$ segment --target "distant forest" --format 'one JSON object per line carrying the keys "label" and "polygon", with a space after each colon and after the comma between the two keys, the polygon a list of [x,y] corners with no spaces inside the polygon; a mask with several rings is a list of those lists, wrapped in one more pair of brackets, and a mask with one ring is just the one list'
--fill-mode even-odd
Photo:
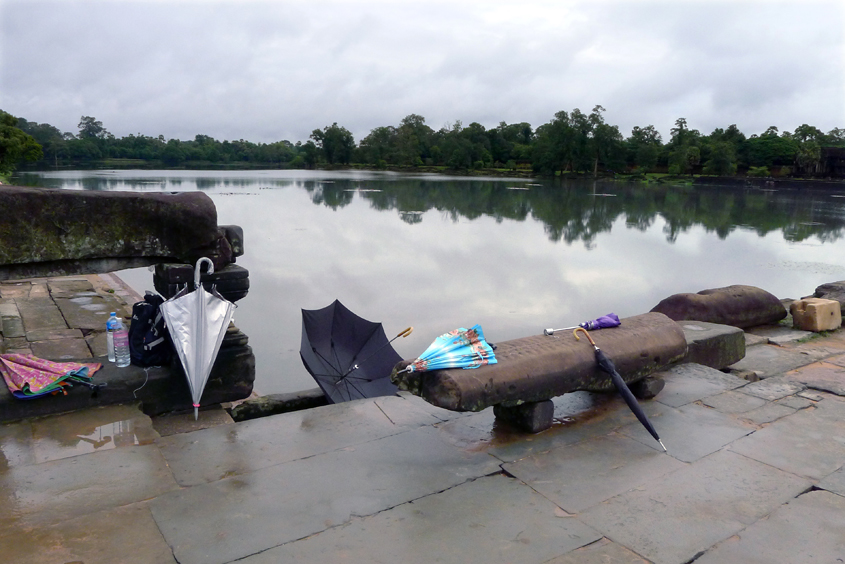
{"label": "distant forest", "polygon": [[336,123],[313,131],[306,142],[256,143],[244,140],[220,141],[204,134],[187,141],[138,134],[118,138],[107,131],[102,122],[91,116],[81,116],[78,134],[63,132],[50,124],[41,124],[3,114],[0,136],[0,160],[42,169],[63,167],[120,166],[179,168],[305,168],[358,166],[380,169],[400,167],[427,170],[530,172],[540,174],[644,174],[649,173],[764,176],[845,177],[845,129],[836,128],[826,133],[807,123],[790,132],[771,127],[759,134],[745,135],[734,124],[705,134],[689,127],[685,118],[677,119],[666,141],[652,125],[634,128],[626,139],[617,126],[606,123],[602,106],[596,106],[588,115],[577,109],[558,112],[551,121],[534,129],[529,123],[501,124],[491,130],[475,122],[465,126],[459,121],[437,130],[426,125],[424,117],[411,113],[396,126],[377,127],[357,143],[350,132]]}

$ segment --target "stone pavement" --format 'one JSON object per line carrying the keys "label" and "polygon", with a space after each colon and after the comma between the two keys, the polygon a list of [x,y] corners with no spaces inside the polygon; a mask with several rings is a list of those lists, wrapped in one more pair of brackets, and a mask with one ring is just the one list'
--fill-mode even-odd
{"label": "stone pavement", "polygon": [[[100,387],[94,394],[90,388],[79,385],[64,390],[65,395],[24,401],[14,398],[0,378],[0,423],[22,419],[142,400],[145,413],[162,413],[191,408],[191,396],[179,359],[173,359],[168,365],[145,368],[133,365],[121,368],[107,361],[105,323],[111,310],[126,319],[131,318],[132,305],[143,299],[114,274],[78,276],[0,281],[0,353],[32,354],[40,358],[101,364],[102,368],[94,373],[94,383]],[[249,338],[230,323],[206,386],[203,403],[209,405],[240,400],[250,396],[254,375],[254,356],[247,344]]]}
{"label": "stone pavement", "polygon": [[731,374],[696,364],[679,365],[665,373],[666,387],[654,400],[641,402],[670,452],[664,454],[617,396],[577,392],[555,399],[555,425],[541,434],[522,435],[495,421],[491,409],[471,414],[447,412],[407,394],[358,401],[233,423],[223,409],[203,410],[199,422],[184,414],[149,418],[134,404],[101,407],[0,425],[0,560],[8,564],[105,563],[257,564],[286,562],[623,563],[696,564],[845,562],[845,330],[815,336],[779,327],[747,334],[748,353]]}

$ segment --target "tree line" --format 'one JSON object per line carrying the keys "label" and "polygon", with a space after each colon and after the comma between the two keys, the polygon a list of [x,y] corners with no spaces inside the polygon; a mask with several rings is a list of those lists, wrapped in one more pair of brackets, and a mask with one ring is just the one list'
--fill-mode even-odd
{"label": "tree line", "polygon": [[747,137],[734,125],[705,134],[689,127],[685,118],[677,118],[666,142],[653,125],[634,127],[627,139],[616,126],[604,121],[604,108],[596,105],[588,115],[578,109],[556,113],[551,121],[534,129],[529,123],[500,124],[490,130],[475,121],[464,127],[460,120],[436,130],[427,125],[424,117],[411,113],[397,125],[377,127],[357,143],[350,131],[336,123],[313,131],[306,142],[256,143],[244,140],[220,141],[204,134],[187,141],[137,134],[118,138],[106,130],[101,121],[91,116],[81,116],[76,135],[53,127],[0,113],[0,163],[6,170],[26,159],[38,168],[68,166],[91,166],[104,160],[143,161],[152,166],[198,168],[220,166],[291,168],[360,165],[372,168],[405,167],[436,167],[462,171],[498,169],[508,171],[522,170],[542,174],[588,174],[665,172],[671,174],[828,176],[832,173],[826,165],[833,149],[845,149],[845,129],[836,128],[826,133],[806,123],[791,131],[779,131],[777,126]]}

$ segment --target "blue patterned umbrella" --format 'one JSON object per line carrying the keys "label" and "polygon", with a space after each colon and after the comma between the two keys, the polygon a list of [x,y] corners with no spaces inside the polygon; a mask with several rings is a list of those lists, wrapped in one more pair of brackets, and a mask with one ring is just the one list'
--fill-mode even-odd
{"label": "blue patterned umbrella", "polygon": [[460,328],[441,335],[415,360],[407,367],[400,372],[427,371],[452,368],[474,369],[487,364],[493,364],[497,362],[493,348],[486,342],[480,325],[476,325],[469,329]]}

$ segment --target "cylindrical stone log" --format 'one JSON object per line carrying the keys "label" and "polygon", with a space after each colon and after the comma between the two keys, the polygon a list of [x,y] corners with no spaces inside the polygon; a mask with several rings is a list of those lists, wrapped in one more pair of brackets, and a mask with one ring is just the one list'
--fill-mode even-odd
{"label": "cylindrical stone log", "polygon": [[[522,403],[543,401],[574,391],[609,391],[613,389],[611,378],[597,367],[594,349],[583,335],[578,342],[570,331],[552,336],[539,335],[497,343],[496,355],[497,363],[470,370],[452,369],[427,372],[398,373],[411,361],[401,361],[390,376],[400,389],[410,391],[436,406],[455,411],[480,411],[492,405],[518,405]],[[662,313],[648,313],[624,319],[619,327],[598,330],[590,333],[596,343],[613,362],[626,384],[635,382],[682,359],[687,351],[686,338],[680,326]]]}
{"label": "cylindrical stone log", "polygon": [[728,287],[704,290],[697,293],[676,294],[663,300],[653,308],[651,312],[660,312],[677,321],[686,320],[694,320],[743,328],[776,323],[787,316],[787,310],[776,296],[760,288],[744,285],[734,285]]}

